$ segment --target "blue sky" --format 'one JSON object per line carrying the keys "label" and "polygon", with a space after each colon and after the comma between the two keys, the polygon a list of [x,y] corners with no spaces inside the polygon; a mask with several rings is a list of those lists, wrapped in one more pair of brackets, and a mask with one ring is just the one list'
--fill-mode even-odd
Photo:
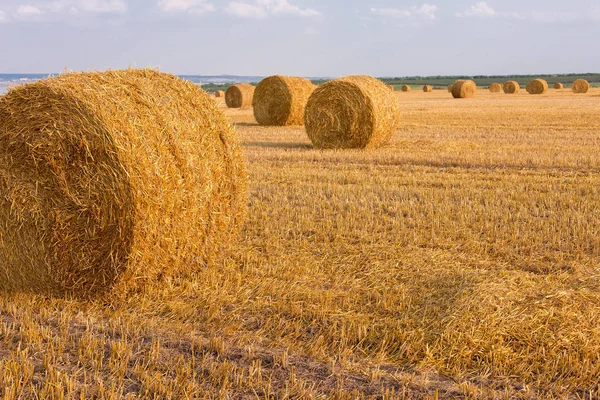
{"label": "blue sky", "polygon": [[425,1],[373,0],[9,0],[0,0],[0,73],[58,72],[66,68],[76,70],[134,67],[157,67],[176,74],[213,74],[268,75],[276,73],[309,76],[337,76],[360,73],[379,76],[588,72],[600,72],[600,0],[572,0],[568,2],[553,0],[431,0]]}

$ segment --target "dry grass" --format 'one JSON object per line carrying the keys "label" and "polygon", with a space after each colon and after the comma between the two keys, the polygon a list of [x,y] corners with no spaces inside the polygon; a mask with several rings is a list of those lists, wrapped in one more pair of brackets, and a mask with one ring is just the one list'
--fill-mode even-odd
{"label": "dry grass", "polygon": [[481,89],[473,101],[455,102],[444,92],[400,94],[402,124],[389,147],[375,151],[314,151],[302,128],[258,127],[250,110],[226,110],[238,129],[250,165],[251,191],[249,218],[245,231],[221,266],[204,270],[192,278],[168,280],[125,302],[92,303],[19,295],[0,296],[0,389],[6,399],[61,396],[111,398],[362,398],[398,398],[597,399],[600,376],[600,267],[600,121],[597,117],[598,88],[580,96],[564,90],[541,97],[528,95],[498,96]]}

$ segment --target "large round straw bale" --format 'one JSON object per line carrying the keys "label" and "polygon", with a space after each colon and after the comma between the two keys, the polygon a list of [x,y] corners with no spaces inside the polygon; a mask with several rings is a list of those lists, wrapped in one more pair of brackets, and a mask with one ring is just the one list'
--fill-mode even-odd
{"label": "large round straw bale", "polygon": [[257,85],[253,102],[255,120],[261,125],[268,126],[279,126],[302,125],[305,105],[308,99],[315,87],[310,80],[304,78],[283,76],[276,75],[264,79]]}
{"label": "large round straw bale", "polygon": [[554,84],[554,89],[555,89],[559,90],[564,88],[564,85],[562,83],[558,82]]}
{"label": "large round straw bale", "polygon": [[245,213],[247,198],[247,175],[241,150],[231,125],[210,96],[192,83],[158,71],[131,69],[98,73],[72,73],[14,88],[0,98],[0,256],[0,290],[24,291],[63,296],[90,296],[109,291],[125,293],[166,276],[191,273],[213,263],[238,228]]}
{"label": "large round straw bale", "polygon": [[409,85],[403,85],[401,89],[404,92],[410,92],[412,89],[413,88]]}
{"label": "large round straw bale", "polygon": [[583,79],[578,79],[573,82],[572,88],[572,92],[580,94],[587,93],[590,87],[590,85],[588,81]]}
{"label": "large round straw bale", "polygon": [[229,87],[225,93],[225,98],[226,104],[228,108],[238,108],[251,107],[252,105],[253,97],[255,89],[254,85],[248,84],[237,84]]}
{"label": "large round straw bale", "polygon": [[457,80],[452,86],[452,94],[454,98],[470,98],[474,97],[476,93],[477,87],[474,81],[470,80]]}
{"label": "large round straw bale", "polygon": [[505,93],[508,94],[516,94],[520,92],[520,86],[518,82],[516,81],[508,81],[504,83],[504,87],[503,88]]}
{"label": "large round straw bale", "polygon": [[395,89],[393,85],[387,85],[387,86],[391,91],[395,91]]}
{"label": "large round straw bale", "polygon": [[351,76],[330,81],[318,88],[311,96],[306,106],[305,123],[307,133],[315,147],[328,149],[335,148],[374,148],[389,142],[399,125],[399,108],[396,97],[377,79],[367,76]]}
{"label": "large round straw bale", "polygon": [[224,97],[225,96],[225,92],[221,90],[217,90],[215,93],[215,97],[220,98]]}
{"label": "large round straw bale", "polygon": [[535,79],[528,83],[526,87],[527,92],[530,94],[535,95],[542,94],[546,93],[548,89],[548,85],[547,82],[543,79],[538,79]]}
{"label": "large round straw bale", "polygon": [[424,92],[428,93],[433,91],[433,87],[430,85],[424,85],[423,88],[423,92]]}
{"label": "large round straw bale", "polygon": [[492,83],[489,88],[490,92],[494,93],[498,93],[502,91],[503,89],[503,85],[499,83]]}

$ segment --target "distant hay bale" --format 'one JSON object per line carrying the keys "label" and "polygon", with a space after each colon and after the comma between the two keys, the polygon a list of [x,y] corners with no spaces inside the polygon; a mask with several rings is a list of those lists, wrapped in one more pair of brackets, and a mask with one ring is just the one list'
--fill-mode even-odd
{"label": "distant hay bale", "polygon": [[255,91],[255,87],[250,84],[237,84],[229,87],[225,93],[225,98],[226,104],[228,108],[243,108],[252,106],[253,96]]}
{"label": "distant hay bale", "polygon": [[564,88],[564,85],[561,83],[558,82],[554,84],[554,89],[555,89],[559,90]]}
{"label": "distant hay bale", "polygon": [[503,85],[499,83],[492,83],[489,88],[490,92],[494,93],[498,93],[502,91],[503,91]]}
{"label": "distant hay bale", "polygon": [[310,80],[304,78],[283,76],[276,75],[263,79],[257,86],[255,91],[253,103],[255,120],[261,125],[266,126],[279,126],[302,125],[305,105],[315,88]]}
{"label": "distant hay bale", "polygon": [[433,87],[430,85],[424,85],[423,88],[423,92],[424,92],[428,93],[433,91]]}
{"label": "distant hay bale", "polygon": [[509,94],[518,94],[520,91],[520,86],[518,82],[514,81],[508,81],[504,83],[504,88],[503,86],[504,93]]}
{"label": "distant hay bale", "polygon": [[410,92],[412,90],[411,86],[407,85],[403,85],[401,89],[404,92]]}
{"label": "distant hay bale", "polygon": [[215,97],[220,98],[224,97],[225,96],[225,92],[221,90],[217,90],[215,93]]}
{"label": "distant hay bale", "polygon": [[207,93],[192,83],[156,70],[128,70],[97,73],[72,73],[14,88],[0,98],[0,263],[0,290],[34,292],[46,295],[88,297],[109,291],[125,293],[164,277],[200,270],[216,261],[224,245],[232,239],[245,214],[247,198],[247,175],[241,149],[230,123]]}
{"label": "distant hay bale", "polygon": [[470,80],[457,80],[452,86],[452,94],[454,98],[470,98],[474,97],[476,93],[477,87],[474,81]]}
{"label": "distant hay bale", "polygon": [[306,106],[305,123],[307,133],[315,147],[327,149],[354,148],[373,148],[378,147],[389,142],[399,125],[399,106],[396,97],[377,79],[367,76],[350,76],[325,83],[312,94]]}
{"label": "distant hay bale", "polygon": [[583,79],[578,79],[573,82],[572,89],[573,92],[578,94],[582,94],[587,93],[590,88],[590,85],[588,81]]}
{"label": "distant hay bale", "polygon": [[391,91],[395,91],[395,89],[393,85],[387,85],[388,87]]}
{"label": "distant hay bale", "polygon": [[448,85],[447,89],[449,93],[453,93],[452,92],[453,85],[451,84],[449,85]]}
{"label": "distant hay bale", "polygon": [[548,89],[548,85],[546,81],[538,78],[533,80],[526,85],[526,90],[529,94],[536,95],[542,94],[546,93]]}

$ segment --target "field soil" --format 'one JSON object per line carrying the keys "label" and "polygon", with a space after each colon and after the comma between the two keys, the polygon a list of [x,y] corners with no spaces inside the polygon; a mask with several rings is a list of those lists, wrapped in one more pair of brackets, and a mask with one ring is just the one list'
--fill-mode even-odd
{"label": "field soil", "polygon": [[600,390],[600,88],[579,96],[566,89],[540,95],[491,93],[481,88],[474,99],[455,99],[445,91],[397,93],[402,122],[389,147],[365,151],[322,151],[313,149],[303,127],[259,127],[248,109],[223,109],[236,128],[248,160],[251,185],[249,213],[244,231],[222,261],[191,276],[170,278],[127,299],[78,300],[45,298],[26,294],[0,294],[0,393],[5,399],[30,398],[272,398],[397,398],[401,399],[444,398],[518,399],[553,398],[597,399]]}

